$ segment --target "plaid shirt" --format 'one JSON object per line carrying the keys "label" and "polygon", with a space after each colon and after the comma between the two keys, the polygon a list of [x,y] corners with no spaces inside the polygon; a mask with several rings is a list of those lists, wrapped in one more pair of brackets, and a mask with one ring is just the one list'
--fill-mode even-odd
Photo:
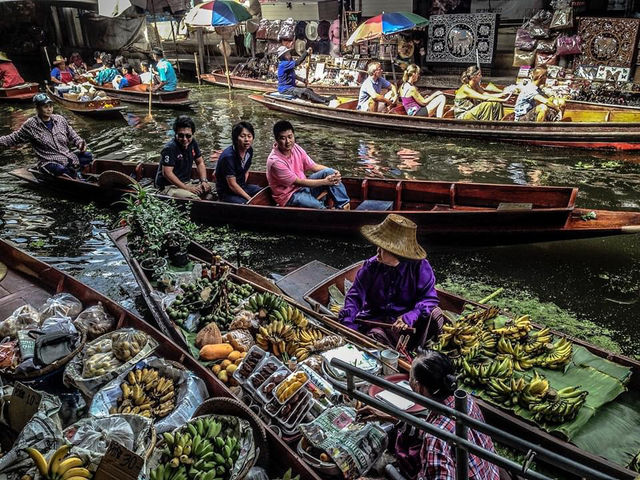
{"label": "plaid shirt", "polygon": [[0,136],[0,146],[9,147],[29,142],[32,146],[38,159],[38,166],[51,162],[55,162],[65,166],[70,163],[77,166],[79,162],[77,156],[69,148],[67,144],[71,143],[80,149],[83,139],[78,135],[62,115],[52,114],[53,127],[50,131],[37,115],[30,118],[16,131],[6,136]]}
{"label": "plaid shirt", "polygon": [[[455,456],[455,450],[446,442],[430,434],[426,434],[422,446],[421,453],[422,469],[418,476],[418,480],[456,480],[455,471],[456,467]],[[476,480],[499,480],[498,467],[469,453],[469,478]],[[439,428],[445,429],[451,433],[455,433],[455,421],[445,416],[432,412],[427,416],[426,421]],[[494,451],[493,443],[490,437],[482,433],[469,429],[468,439],[477,445],[487,450]],[[469,397],[469,416],[484,421],[482,414],[473,400]],[[454,409],[454,397],[450,396],[443,402],[447,406]]]}

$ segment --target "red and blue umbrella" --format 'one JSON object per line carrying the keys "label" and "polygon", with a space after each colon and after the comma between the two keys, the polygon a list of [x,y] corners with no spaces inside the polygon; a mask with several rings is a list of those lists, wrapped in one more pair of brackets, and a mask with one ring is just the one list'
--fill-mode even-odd
{"label": "red and blue umbrella", "polygon": [[385,35],[390,35],[418,27],[422,27],[428,25],[428,19],[416,14],[409,12],[394,12],[392,13],[383,13],[375,17],[371,18],[360,24],[346,42],[347,45],[369,40],[377,39]]}
{"label": "red and blue umbrella", "polygon": [[185,17],[185,24],[196,27],[203,27],[212,26],[216,27],[233,26],[252,18],[252,16],[246,8],[241,4],[234,0],[214,0],[197,5],[189,11]]}

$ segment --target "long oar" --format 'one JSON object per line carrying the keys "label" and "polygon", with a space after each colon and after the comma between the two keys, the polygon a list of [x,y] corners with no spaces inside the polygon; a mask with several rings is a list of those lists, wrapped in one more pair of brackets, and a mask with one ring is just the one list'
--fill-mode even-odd
{"label": "long oar", "polygon": [[311,67],[311,54],[308,55],[306,74],[305,81],[305,87],[307,87],[309,82],[310,71]]}
{"label": "long oar", "polygon": [[151,121],[153,120],[152,111],[152,98],[153,88],[152,90],[153,84],[153,80],[151,80],[149,84],[149,92],[148,109],[148,113],[146,117],[145,116],[145,121]]}

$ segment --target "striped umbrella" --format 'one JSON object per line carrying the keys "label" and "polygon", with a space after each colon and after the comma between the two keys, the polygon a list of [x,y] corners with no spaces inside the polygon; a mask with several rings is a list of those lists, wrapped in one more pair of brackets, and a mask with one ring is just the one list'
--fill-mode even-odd
{"label": "striped umbrella", "polygon": [[185,17],[185,23],[191,26],[200,27],[215,26],[213,27],[234,26],[253,17],[246,8],[241,4],[234,0],[213,0],[197,5],[189,11]]}
{"label": "striped umbrella", "polygon": [[347,45],[369,40],[377,39],[384,35],[390,35],[418,27],[422,27],[428,25],[428,19],[416,14],[409,12],[395,12],[393,13],[383,13],[375,17],[371,18],[360,24],[346,42]]}

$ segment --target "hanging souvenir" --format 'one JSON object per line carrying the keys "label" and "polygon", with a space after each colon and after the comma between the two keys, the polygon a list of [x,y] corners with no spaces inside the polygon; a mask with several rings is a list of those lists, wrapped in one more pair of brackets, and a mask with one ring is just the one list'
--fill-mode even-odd
{"label": "hanging souvenir", "polygon": [[525,28],[522,27],[517,29],[515,43],[515,47],[521,50],[526,51],[530,51],[535,50],[537,42],[531,35],[531,33]]}
{"label": "hanging souvenir", "polygon": [[513,67],[517,67],[528,66],[533,65],[535,58],[535,51],[526,51],[516,48],[514,51]]}
{"label": "hanging souvenir", "polygon": [[581,39],[579,35],[575,35],[571,36],[560,35],[557,39],[557,43],[556,52],[559,55],[573,55],[581,53]]}

